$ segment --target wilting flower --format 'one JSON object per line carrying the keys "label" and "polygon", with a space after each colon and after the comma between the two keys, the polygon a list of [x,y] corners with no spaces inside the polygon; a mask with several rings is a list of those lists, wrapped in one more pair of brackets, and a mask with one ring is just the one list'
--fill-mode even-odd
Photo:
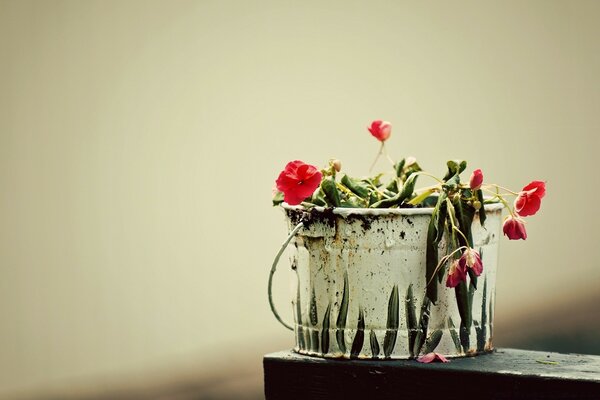
{"label": "wilting flower", "polygon": [[515,218],[509,215],[503,224],[503,230],[504,234],[511,240],[516,240],[521,239],[525,240],[527,238],[527,234],[525,229],[524,222],[519,217]]}
{"label": "wilting flower", "polygon": [[367,128],[372,135],[378,140],[382,142],[388,139],[391,133],[391,129],[392,127],[390,123],[386,121],[376,120],[371,123],[371,126]]}
{"label": "wilting flower", "polygon": [[474,170],[470,178],[470,186],[471,190],[479,190],[483,182],[483,175],[481,169],[477,169],[475,170]]}
{"label": "wilting flower", "polygon": [[425,363],[430,363],[436,361],[443,362],[441,363],[446,363],[450,362],[447,358],[440,354],[438,353],[432,352],[427,354],[426,354],[418,358],[417,359],[418,362]]}
{"label": "wilting flower", "polygon": [[466,276],[467,272],[464,265],[460,266],[459,260],[454,260],[450,266],[449,269],[446,284],[447,287],[455,287],[461,282],[466,280]]}
{"label": "wilting flower", "polygon": [[321,182],[322,175],[318,168],[298,160],[287,163],[285,168],[280,174],[276,182],[277,189],[284,193],[284,201],[290,205],[298,205],[304,200],[312,195]]}
{"label": "wilting flower", "polygon": [[514,208],[518,215],[522,217],[534,215],[539,209],[541,204],[541,200],[544,196],[546,190],[544,181],[533,181],[525,186],[519,194],[514,203]]}
{"label": "wilting flower", "polygon": [[471,248],[467,248],[462,255],[459,260],[459,266],[466,271],[468,267],[472,269],[476,276],[480,276],[483,270],[483,266],[480,255],[477,251]]}

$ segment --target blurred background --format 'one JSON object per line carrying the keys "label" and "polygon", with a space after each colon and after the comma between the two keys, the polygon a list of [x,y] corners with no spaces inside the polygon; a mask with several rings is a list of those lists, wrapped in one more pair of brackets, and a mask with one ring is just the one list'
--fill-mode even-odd
{"label": "blurred background", "polygon": [[[598,211],[588,203],[599,196],[597,172],[600,118],[600,2],[594,1],[308,1],[0,1],[0,399],[95,398],[262,398],[262,354],[292,347],[293,335],[274,320],[267,305],[266,284],[271,261],[287,233],[282,212],[270,206],[271,189],[279,172],[289,160],[300,159],[318,166],[337,156],[349,174],[365,175],[379,147],[365,127],[373,118],[391,121],[394,127],[387,149],[395,159],[412,154],[427,171],[442,176],[447,158],[463,158],[484,171],[485,179],[517,190],[533,179],[547,180],[548,192],[540,213],[529,220],[527,242],[501,242],[494,343],[499,346],[600,354]],[[290,283],[285,263],[275,281],[277,302],[285,309]]]}

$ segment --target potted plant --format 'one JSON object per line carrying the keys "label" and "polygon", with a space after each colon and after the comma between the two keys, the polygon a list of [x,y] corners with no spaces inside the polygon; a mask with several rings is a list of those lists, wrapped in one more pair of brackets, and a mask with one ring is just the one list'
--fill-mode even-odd
{"label": "potted plant", "polygon": [[[466,171],[467,162],[458,160],[448,160],[446,176],[439,177],[426,173],[412,156],[395,162],[388,155],[385,144],[391,133],[391,123],[376,120],[367,129],[381,144],[375,163],[380,156],[385,156],[393,167],[388,174],[381,173],[359,179],[343,174],[340,160],[331,160],[326,168],[321,169],[298,160],[288,163],[277,179],[273,203],[284,210],[291,232],[275,258],[269,278],[269,301],[275,317],[285,326],[295,331],[297,353],[334,358],[417,359],[423,362],[485,353],[493,350],[493,328],[498,244],[502,231],[510,240],[527,239],[524,218],[536,214],[545,194],[545,182],[533,181],[518,192],[485,182],[480,168],[472,171],[468,182],[461,181],[461,174]],[[282,321],[271,298],[272,279],[281,254],[291,241],[296,246],[290,260],[295,279],[292,299],[294,325]],[[418,178],[427,178],[433,184],[417,188]],[[503,209],[508,209],[508,216],[502,221]]]}

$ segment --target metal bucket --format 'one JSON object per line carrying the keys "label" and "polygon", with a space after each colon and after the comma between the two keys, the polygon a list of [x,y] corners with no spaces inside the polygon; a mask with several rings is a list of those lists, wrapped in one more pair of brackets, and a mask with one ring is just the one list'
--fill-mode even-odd
{"label": "metal bucket", "polygon": [[[470,286],[471,317],[470,326],[461,319],[454,290],[445,286],[445,281],[437,282],[439,295],[435,305],[425,301],[426,236],[432,212],[432,208],[396,209],[325,209],[317,207],[308,211],[302,208],[283,205],[291,233],[274,261],[269,281],[269,298],[273,312],[279,321],[295,331],[296,341],[295,351],[309,355],[330,358],[407,359],[434,351],[450,357],[466,356],[493,350],[493,313],[498,247],[500,233],[502,204],[486,205],[487,219],[483,228],[476,213],[472,228],[474,248],[480,252],[484,268],[476,289]],[[291,257],[291,267],[294,271],[292,301],[294,316],[293,326],[282,321],[275,308],[271,296],[272,277],[283,250],[291,241],[295,248]],[[444,254],[445,241],[442,240],[440,255]]]}

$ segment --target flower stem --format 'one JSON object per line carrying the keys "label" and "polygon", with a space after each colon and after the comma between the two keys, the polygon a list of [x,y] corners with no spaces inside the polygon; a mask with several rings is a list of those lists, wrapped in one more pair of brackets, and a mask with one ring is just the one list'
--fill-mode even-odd
{"label": "flower stem", "polygon": [[371,173],[371,172],[379,158],[382,153],[383,155],[384,146],[384,142],[381,142],[381,146],[378,152],[376,157],[371,166],[369,169],[369,173]]}
{"label": "flower stem", "polygon": [[483,190],[494,195],[494,197],[501,201],[508,210],[512,217],[515,218],[517,218],[516,217],[513,211],[510,206],[502,196],[498,193],[496,193],[487,189],[481,189]]}
{"label": "flower stem", "polygon": [[505,191],[509,194],[514,195],[519,195],[519,193],[515,192],[503,187],[496,184],[488,184],[483,186],[489,186],[494,187],[498,189],[501,189]]}

